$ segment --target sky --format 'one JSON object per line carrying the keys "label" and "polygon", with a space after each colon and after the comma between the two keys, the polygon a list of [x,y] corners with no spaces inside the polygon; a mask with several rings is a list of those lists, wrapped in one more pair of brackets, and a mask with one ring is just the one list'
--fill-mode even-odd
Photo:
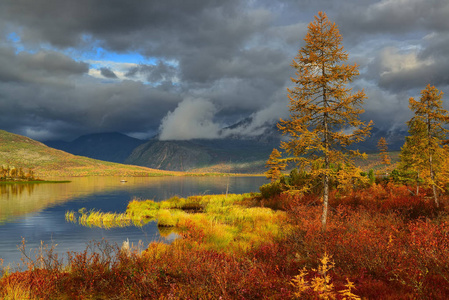
{"label": "sky", "polygon": [[324,11],[330,20],[338,25],[351,64],[358,63],[360,74],[351,84],[355,91],[363,88],[368,97],[364,104],[363,120],[373,120],[376,127],[383,129],[403,128],[412,115],[407,105],[410,97],[419,97],[420,91],[430,84],[445,92],[444,107],[448,110],[449,88],[449,1],[442,0],[159,0],[126,1],[122,0],[1,0],[0,5],[0,129],[41,140],[72,140],[81,135],[106,132],[119,132],[146,140],[158,134],[162,140],[223,137],[228,131],[222,129],[250,116],[252,122],[244,128],[237,129],[242,135],[255,135],[262,128],[288,116],[287,88],[292,86],[291,79],[295,71],[290,65],[304,41],[308,25],[319,11]]}

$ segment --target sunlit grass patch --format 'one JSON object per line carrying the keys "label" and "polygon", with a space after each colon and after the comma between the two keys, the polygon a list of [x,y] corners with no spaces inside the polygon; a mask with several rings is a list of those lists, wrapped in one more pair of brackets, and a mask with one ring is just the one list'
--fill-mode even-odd
{"label": "sunlit grass patch", "polygon": [[179,218],[185,214],[184,212],[177,210],[164,209],[160,209],[157,214],[156,218],[158,223],[158,226],[165,227],[172,227],[177,226],[178,222],[179,222]]}
{"label": "sunlit grass patch", "polygon": [[[79,215],[73,212],[66,212],[66,219],[70,222],[77,222],[84,226],[94,226],[103,228],[122,227],[135,225],[140,226],[150,221],[155,221],[162,232],[168,228],[175,228],[175,231],[185,238],[194,241],[199,246],[206,249],[224,250],[231,251],[236,249],[245,251],[250,248],[288,232],[287,219],[284,211],[276,211],[268,208],[253,206],[258,201],[248,200],[255,197],[251,194],[230,194],[226,195],[215,195],[193,196],[185,198],[175,197],[159,202],[148,200],[143,201],[135,199],[129,203],[125,213],[107,213],[93,210],[89,211],[80,210]],[[170,235],[171,231],[165,234]]]}
{"label": "sunlit grass patch", "polygon": [[[285,213],[280,211],[274,211],[268,208],[256,207],[248,207],[241,205],[251,194],[243,195],[222,195],[196,196],[195,201],[204,208],[203,213],[191,214],[182,214],[178,220],[177,227],[189,237],[193,239],[200,240],[204,247],[216,249],[235,249],[245,250],[260,243],[271,240],[275,237],[288,232],[286,224],[287,221]],[[188,234],[192,231],[196,232],[192,237]]]}

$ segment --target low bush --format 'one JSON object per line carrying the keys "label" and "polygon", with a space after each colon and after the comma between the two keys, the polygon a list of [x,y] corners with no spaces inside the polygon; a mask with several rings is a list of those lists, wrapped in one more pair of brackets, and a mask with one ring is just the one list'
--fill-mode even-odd
{"label": "low bush", "polygon": [[263,198],[268,199],[279,195],[285,190],[282,183],[280,181],[276,181],[274,182],[262,185],[259,189],[261,194]]}

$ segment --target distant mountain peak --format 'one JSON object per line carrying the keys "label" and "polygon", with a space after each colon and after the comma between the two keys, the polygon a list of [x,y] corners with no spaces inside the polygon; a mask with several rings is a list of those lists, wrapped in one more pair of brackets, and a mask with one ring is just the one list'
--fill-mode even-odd
{"label": "distant mountain peak", "polygon": [[52,141],[45,141],[46,145],[69,153],[107,161],[123,163],[126,159],[136,147],[144,143],[145,141],[127,136],[127,135],[117,132],[107,132],[105,133],[94,133],[81,136],[70,142]]}

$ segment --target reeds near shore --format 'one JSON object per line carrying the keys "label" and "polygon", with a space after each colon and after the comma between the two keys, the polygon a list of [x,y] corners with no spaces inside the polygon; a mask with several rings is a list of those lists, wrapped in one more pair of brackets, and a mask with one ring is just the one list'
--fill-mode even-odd
{"label": "reeds near shore", "polygon": [[[87,212],[82,209],[77,213],[72,211],[66,212],[66,221],[90,227],[94,226],[108,229],[114,227],[141,226],[151,221],[156,221],[159,228],[172,227],[178,233],[185,233],[193,226],[200,228],[209,242],[209,246],[218,249],[238,244],[241,249],[245,249],[266,239],[287,233],[289,228],[286,223],[285,213],[280,211],[274,211],[270,209],[256,206],[248,207],[246,202],[254,196],[250,194],[237,195],[236,194],[195,196],[184,198],[174,197],[161,202],[134,200],[129,203],[125,213],[110,213],[93,210]],[[256,201],[252,205],[257,205]]]}
{"label": "reeds near shore", "polygon": [[78,223],[83,226],[90,227],[98,227],[106,229],[133,226],[140,227],[152,220],[146,219],[133,218],[126,213],[117,213],[103,212],[95,210],[89,210],[91,211],[77,213],[73,211],[67,211],[65,215],[66,221],[73,223]]}

